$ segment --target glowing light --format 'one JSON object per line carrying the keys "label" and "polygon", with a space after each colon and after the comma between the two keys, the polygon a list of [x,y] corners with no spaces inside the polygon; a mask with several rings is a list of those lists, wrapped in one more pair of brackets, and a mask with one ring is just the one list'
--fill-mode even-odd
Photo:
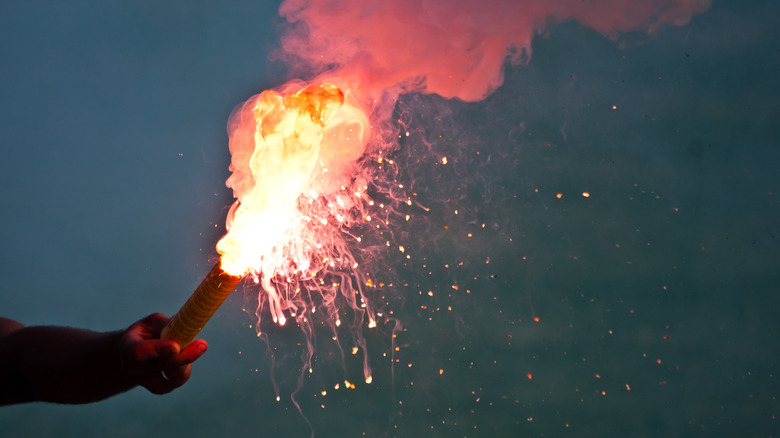
{"label": "glowing light", "polygon": [[[367,184],[355,162],[363,154],[370,134],[369,120],[356,96],[329,83],[319,83],[306,86],[294,81],[277,91],[268,90],[251,98],[232,113],[228,125],[232,175],[226,181],[237,199],[228,213],[226,234],[217,245],[223,269],[233,276],[248,276],[259,286],[256,328],[259,334],[261,320],[268,312],[275,323],[283,326],[289,317],[308,328],[303,331],[310,336],[314,315],[334,326],[342,325],[335,302],[344,302],[356,312],[359,321],[375,323],[375,317],[361,286],[366,280],[350,250],[344,231],[353,224],[372,219],[366,210],[373,202],[365,193]],[[311,345],[304,369],[310,369]],[[317,312],[315,306],[326,307],[326,312]],[[371,374],[366,363],[365,375]],[[345,299],[335,300],[339,294]]]}
{"label": "glowing light", "polygon": [[346,205],[342,197],[333,195],[336,189],[327,169],[339,169],[357,159],[363,151],[369,130],[367,117],[355,106],[347,102],[342,91],[333,85],[321,84],[307,87],[294,93],[283,95],[269,90],[251,99],[232,115],[229,123],[232,174],[227,183],[238,199],[228,215],[228,234],[217,243],[224,269],[233,275],[254,274],[289,274],[291,257],[307,261],[305,246],[319,241],[310,237],[310,217],[331,216],[333,212],[319,207],[318,197],[329,195],[336,199],[336,205]]}

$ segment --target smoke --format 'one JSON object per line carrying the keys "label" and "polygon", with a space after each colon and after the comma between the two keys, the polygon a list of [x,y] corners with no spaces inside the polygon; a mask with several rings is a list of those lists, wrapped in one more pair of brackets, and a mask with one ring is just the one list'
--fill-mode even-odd
{"label": "smoke", "polygon": [[575,20],[615,41],[628,32],[653,33],[662,26],[687,24],[692,16],[708,9],[710,0],[394,0],[287,0],[280,6],[280,15],[290,23],[282,35],[282,55],[295,66],[304,67],[317,74],[330,71],[348,80],[368,96],[377,96],[388,89],[397,92],[416,91],[469,101],[483,100],[502,84],[505,60],[517,65],[530,60],[533,36],[543,32],[550,24]]}
{"label": "smoke", "polygon": [[[304,82],[296,80],[252,98],[234,111],[229,124],[232,175],[227,182],[239,200],[229,212],[228,233],[218,246],[226,272],[248,273],[260,286],[256,313],[258,334],[267,308],[275,322],[282,325],[288,316],[294,317],[307,339],[297,389],[314,361],[315,327],[325,323],[341,357],[345,357],[336,328],[344,322],[351,330],[351,351],[363,350],[363,372],[366,383],[373,381],[361,328],[391,327],[395,334],[402,326],[393,314],[377,310],[390,304],[380,274],[374,274],[371,248],[399,247],[409,261],[412,257],[391,229],[391,220],[409,221],[413,207],[428,211],[395,178],[404,158],[393,154],[410,133],[396,99],[403,92],[421,92],[469,102],[482,100],[503,84],[505,63],[524,64],[531,58],[532,39],[554,23],[575,20],[616,41],[629,32],[651,33],[665,25],[681,25],[709,7],[710,0],[647,0],[640,2],[614,0],[284,0],[279,13],[287,20],[278,54]],[[358,241],[366,248],[355,256],[350,249]],[[432,149],[434,143],[422,140],[421,144]],[[446,165],[446,155],[439,158]]]}

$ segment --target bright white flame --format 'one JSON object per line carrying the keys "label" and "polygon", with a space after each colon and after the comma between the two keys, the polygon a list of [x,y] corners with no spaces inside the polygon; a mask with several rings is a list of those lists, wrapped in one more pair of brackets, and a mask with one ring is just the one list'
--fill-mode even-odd
{"label": "bright white flame", "polygon": [[312,279],[325,270],[334,270],[355,265],[339,227],[347,226],[365,201],[352,194],[366,185],[363,181],[356,181],[350,171],[365,149],[370,129],[368,118],[354,99],[333,85],[324,83],[307,86],[291,85],[284,92],[266,91],[250,99],[232,113],[229,125],[232,176],[227,181],[237,199],[228,214],[227,233],[218,243],[223,269],[234,275],[250,275],[262,285],[259,313],[267,302],[274,323],[285,324],[284,311],[303,317],[307,309],[313,311],[317,301],[332,305],[332,294],[354,295],[349,284],[325,287],[314,281],[308,285],[308,293],[315,289],[325,296],[319,300],[301,301],[299,284]]}

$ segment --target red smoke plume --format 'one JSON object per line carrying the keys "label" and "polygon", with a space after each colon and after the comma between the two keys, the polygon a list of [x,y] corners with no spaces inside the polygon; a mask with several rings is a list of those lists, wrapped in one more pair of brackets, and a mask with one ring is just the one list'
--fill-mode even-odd
{"label": "red smoke plume", "polygon": [[609,38],[616,39],[623,33],[635,31],[651,33],[664,25],[685,25],[694,14],[705,12],[712,0],[373,0],[284,0],[279,13],[292,24],[281,37],[283,50],[318,72],[334,70],[368,94],[376,94],[388,88],[400,91],[421,91],[469,101],[482,100],[503,83],[503,64],[507,58],[516,65],[530,58],[532,38],[552,23],[574,20],[594,29]]}
{"label": "red smoke plume", "polygon": [[[375,230],[381,236],[390,222],[375,219],[391,216],[392,208],[371,199],[372,190],[382,193],[382,177],[375,174],[394,162],[376,142],[396,140],[385,132],[397,95],[405,91],[425,92],[472,102],[483,99],[502,85],[504,62],[521,63],[530,59],[532,38],[552,23],[575,20],[615,40],[628,31],[652,32],[664,25],[682,25],[709,7],[709,0],[284,0],[279,13],[290,22],[282,37],[282,57],[318,77],[307,83],[296,80],[253,97],[233,112],[229,124],[232,176],[227,180],[238,200],[230,210],[226,236],[217,244],[221,257],[217,277],[235,279],[247,275],[260,284],[257,311],[259,336],[262,318],[269,311],[275,323],[284,324],[288,317],[294,318],[304,332],[306,343],[298,389],[302,386],[305,370],[311,371],[315,342],[314,327],[328,324],[342,358],[344,350],[335,329],[342,324],[342,315],[352,332],[352,354],[362,350],[365,382],[373,382],[362,327],[374,328],[393,319],[374,308],[374,297],[382,296],[364,259],[352,255],[350,243],[361,242],[363,230]],[[411,206],[413,201],[387,190],[383,195]],[[402,325],[393,321],[394,334]],[[367,147],[369,159],[360,159]]]}

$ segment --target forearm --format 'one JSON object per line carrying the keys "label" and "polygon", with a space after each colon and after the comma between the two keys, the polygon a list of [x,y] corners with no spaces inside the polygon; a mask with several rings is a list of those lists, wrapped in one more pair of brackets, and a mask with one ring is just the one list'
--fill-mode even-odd
{"label": "forearm", "polygon": [[189,379],[193,362],[207,350],[207,343],[198,339],[182,350],[175,341],[160,338],[161,331],[170,319],[161,313],[154,313],[138,321],[123,331],[103,333],[64,327],[26,327],[15,321],[0,317],[0,405],[36,401],[45,401],[61,403],[86,403],[101,400],[140,385],[155,394],[165,394],[181,386]]}
{"label": "forearm", "polygon": [[100,333],[79,329],[43,326],[39,327],[25,327],[14,331],[0,338],[0,405],[31,401],[45,401],[63,403],[86,403],[96,401],[130,389],[136,385],[122,372],[118,344],[123,332]]}

